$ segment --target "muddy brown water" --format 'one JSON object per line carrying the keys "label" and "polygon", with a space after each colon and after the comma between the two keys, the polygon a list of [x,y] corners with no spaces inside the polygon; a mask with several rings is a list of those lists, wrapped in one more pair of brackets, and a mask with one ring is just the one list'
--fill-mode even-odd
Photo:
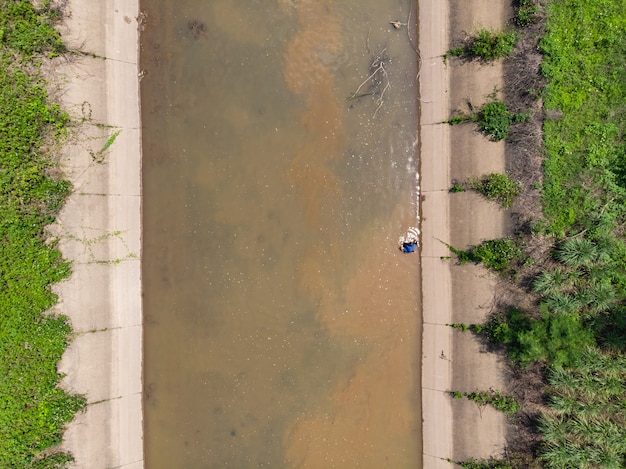
{"label": "muddy brown water", "polygon": [[[143,235],[145,458],[147,468],[384,468],[420,468],[421,462],[419,263],[417,256],[400,254],[397,239],[417,220],[417,56],[410,41],[415,42],[415,5],[399,0],[142,0],[141,9],[148,15],[141,37],[143,156]],[[359,97],[348,99],[357,89]]]}

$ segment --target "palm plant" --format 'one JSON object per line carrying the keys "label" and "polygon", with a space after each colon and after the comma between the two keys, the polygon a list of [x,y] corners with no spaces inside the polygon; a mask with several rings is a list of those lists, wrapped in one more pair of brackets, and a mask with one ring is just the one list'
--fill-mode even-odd
{"label": "palm plant", "polygon": [[578,301],[583,305],[588,308],[589,313],[593,315],[604,312],[610,309],[615,302],[617,295],[614,286],[609,283],[598,283],[589,285],[587,288],[583,289],[577,297]]}
{"label": "palm plant", "polygon": [[572,274],[561,267],[550,270],[542,271],[535,279],[532,287],[534,292],[546,295],[547,294],[551,294],[562,290],[571,284]]}
{"label": "palm plant", "polygon": [[583,351],[582,358],[576,367],[552,369],[548,378],[551,395],[549,402],[550,409],[539,418],[539,427],[544,439],[541,457],[547,468],[575,467],[579,468],[592,467],[612,468],[623,467],[626,456],[626,359],[621,355],[606,353],[590,346]]}
{"label": "palm plant", "polygon": [[579,238],[571,238],[562,242],[556,251],[556,258],[565,265],[573,267],[590,266],[598,260],[598,250],[596,245],[588,238],[581,237]]}
{"label": "palm plant", "polygon": [[579,299],[575,296],[558,291],[544,297],[543,302],[548,308],[551,311],[556,314],[562,314],[574,312],[580,309],[582,305]]}

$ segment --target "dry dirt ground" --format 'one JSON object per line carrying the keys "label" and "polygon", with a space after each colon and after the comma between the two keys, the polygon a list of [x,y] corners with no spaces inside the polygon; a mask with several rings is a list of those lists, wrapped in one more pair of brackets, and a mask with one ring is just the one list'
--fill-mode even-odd
{"label": "dry dirt ground", "polygon": [[480,28],[502,29],[513,13],[505,3],[486,0],[419,0],[419,37],[422,62],[420,78],[421,121],[420,125],[423,232],[422,267],[424,329],[422,361],[424,468],[449,468],[455,465],[450,462],[501,455],[504,449],[507,424],[505,416],[489,408],[480,408],[466,399],[452,399],[451,391],[469,392],[496,389],[506,391],[503,363],[498,355],[485,352],[470,333],[453,330],[448,323],[482,323],[494,306],[495,278],[482,267],[469,264],[457,265],[445,243],[463,250],[486,239],[501,237],[507,233],[509,216],[496,205],[472,193],[449,193],[453,181],[505,170],[505,150],[503,142],[491,142],[470,125],[450,126],[442,123],[457,111],[467,110],[468,101],[477,106],[483,104],[495,89],[504,89],[502,63],[485,64],[452,59],[444,62],[444,53]]}

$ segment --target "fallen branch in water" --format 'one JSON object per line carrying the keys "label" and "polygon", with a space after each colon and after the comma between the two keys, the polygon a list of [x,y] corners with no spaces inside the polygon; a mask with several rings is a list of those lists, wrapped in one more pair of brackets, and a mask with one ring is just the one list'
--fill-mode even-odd
{"label": "fallen branch in water", "polygon": [[[386,49],[383,49],[379,55],[373,59],[369,68],[370,74],[357,88],[351,95],[347,98],[348,102],[367,96],[376,96],[377,107],[374,113],[374,118],[384,103],[383,99],[386,91],[392,87],[385,66],[385,62],[390,60],[385,55]],[[365,85],[370,85],[366,92],[361,92],[361,91]]]}

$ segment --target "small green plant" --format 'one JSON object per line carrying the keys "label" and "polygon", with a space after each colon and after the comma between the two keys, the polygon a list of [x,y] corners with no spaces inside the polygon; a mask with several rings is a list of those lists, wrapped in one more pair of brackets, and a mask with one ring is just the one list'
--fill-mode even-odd
{"label": "small green plant", "polygon": [[458,48],[453,48],[449,50],[445,53],[443,57],[444,59],[444,63],[447,63],[448,58],[451,57],[462,57],[466,52],[465,47],[456,47]]}
{"label": "small green plant", "polygon": [[477,334],[479,334],[483,332],[483,326],[479,324],[472,324],[468,325],[464,323],[451,323],[447,325],[462,332],[471,331]]}
{"label": "small green plant", "polygon": [[474,259],[471,254],[471,251],[468,251],[460,250],[446,243],[444,243],[450,250],[452,253],[456,255],[458,260],[461,265],[466,263],[468,262],[472,262],[475,260]]}
{"label": "small green plant", "polygon": [[470,43],[467,49],[467,53],[471,56],[487,61],[491,61],[503,58],[511,53],[518,39],[517,35],[514,31],[509,32],[503,31],[494,31],[486,29],[481,29],[474,38],[470,40]]}
{"label": "small green plant", "polygon": [[525,27],[535,23],[538,21],[539,5],[534,4],[532,0],[520,0],[519,5],[516,16],[514,20],[517,25],[521,27]]}
{"label": "small green plant", "polygon": [[461,183],[455,182],[451,188],[449,190],[450,193],[454,193],[463,192],[465,191],[465,188]]}
{"label": "small green plant", "polygon": [[471,115],[456,115],[458,116],[454,116],[447,121],[445,122],[452,126],[461,124],[466,122],[470,122],[475,120],[473,116]]}
{"label": "small green plant", "polygon": [[449,394],[455,399],[462,399],[464,397],[462,392],[458,391],[453,391]]}
{"label": "small green plant", "polygon": [[91,152],[92,159],[98,163],[103,163],[106,152],[115,141],[121,132],[121,130],[117,130],[110,136],[104,144],[102,148],[97,152]]}
{"label": "small green plant", "polygon": [[468,459],[470,460],[463,461],[458,464],[465,469],[513,469],[514,466],[510,463],[506,461],[493,459],[486,460]]}
{"label": "small green plant", "polygon": [[499,203],[503,208],[508,209],[512,204],[516,196],[520,193],[521,189],[518,183],[505,174],[496,173],[492,173],[481,178],[471,179],[469,183],[470,188],[478,192],[488,199]]}
{"label": "small green plant", "polygon": [[488,391],[484,391],[468,393],[464,395],[470,400],[480,406],[490,405],[497,410],[503,412],[509,417],[511,417],[521,409],[521,405],[512,397],[504,394],[499,391],[491,389]]}

